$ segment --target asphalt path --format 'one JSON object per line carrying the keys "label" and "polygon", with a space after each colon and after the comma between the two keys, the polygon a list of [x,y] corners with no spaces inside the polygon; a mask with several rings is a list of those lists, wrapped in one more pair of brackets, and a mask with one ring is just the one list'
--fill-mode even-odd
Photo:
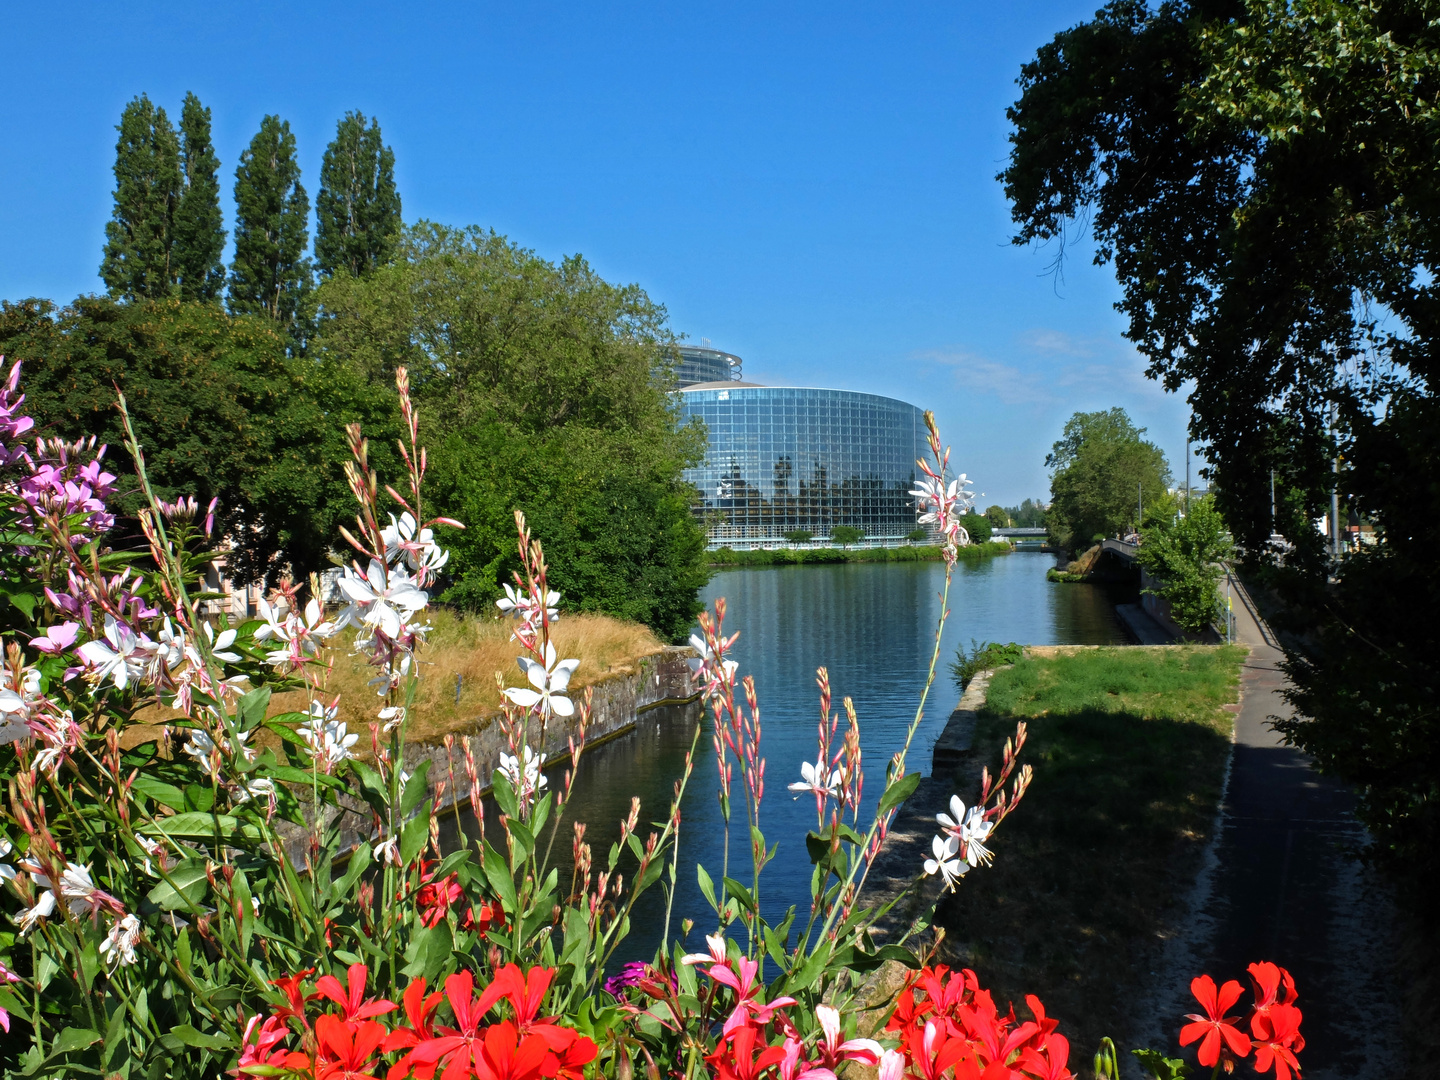
{"label": "asphalt path", "polygon": [[1282,695],[1287,680],[1278,666],[1284,655],[1238,582],[1234,583],[1237,640],[1251,647],[1244,666],[1232,762],[1215,840],[1197,881],[1188,918],[1170,941],[1152,981],[1151,1007],[1137,1034],[1141,1043],[1180,1052],[1175,1040],[1182,1014],[1197,1008],[1187,989],[1190,979],[1203,972],[1220,982],[1233,977],[1249,988],[1246,964],[1267,959],[1289,969],[1297,982],[1306,1047],[1299,1057],[1306,1080],[1358,1079],[1404,1076],[1395,979],[1394,907],[1383,885],[1354,855],[1365,842],[1365,832],[1353,815],[1354,798],[1348,788],[1316,773],[1305,754],[1284,744],[1272,728],[1272,718],[1291,713]]}

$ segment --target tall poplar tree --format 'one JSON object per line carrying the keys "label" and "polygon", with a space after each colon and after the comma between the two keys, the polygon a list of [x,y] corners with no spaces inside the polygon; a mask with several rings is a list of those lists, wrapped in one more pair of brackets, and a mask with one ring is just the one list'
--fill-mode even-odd
{"label": "tall poplar tree", "polygon": [[317,270],[327,278],[343,271],[358,278],[391,259],[399,242],[401,229],[401,204],[394,180],[394,153],[383,141],[377,119],[367,123],[363,112],[351,111],[338,122],[336,137],[325,150],[316,202],[317,220],[315,259]]}
{"label": "tall poplar tree", "polygon": [[164,111],[142,94],[125,106],[117,132],[113,218],[106,226],[106,240],[100,273],[111,296],[120,299],[156,299],[168,296],[173,279],[171,267],[174,219],[182,188],[177,135]]}
{"label": "tall poplar tree", "polygon": [[300,172],[295,153],[295,140],[288,123],[270,114],[239,160],[234,191],[236,207],[235,248],[229,281],[228,307],[233,314],[264,314],[279,324],[295,348],[303,347],[307,332],[308,306],[312,283],[311,262],[304,256],[308,241],[309,200],[300,181]]}
{"label": "tall poplar tree", "polygon": [[214,302],[224,285],[225,273],[222,258],[225,236],[219,199],[218,162],[211,139],[211,114],[193,93],[187,93],[183,104],[180,128],[179,163],[183,185],[174,216],[171,262],[172,275],[182,299]]}

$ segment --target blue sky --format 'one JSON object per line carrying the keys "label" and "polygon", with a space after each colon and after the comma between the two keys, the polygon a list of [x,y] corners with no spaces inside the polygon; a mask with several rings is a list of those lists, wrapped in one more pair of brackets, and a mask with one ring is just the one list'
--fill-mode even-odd
{"label": "blue sky", "polygon": [[0,299],[39,295],[63,300],[102,288],[96,273],[111,201],[115,125],[125,102],[143,91],[175,117],[187,89],[212,109],[229,226],[229,192],[238,155],[267,112],[289,120],[297,136],[305,185],[313,198],[321,153],[346,109],[377,116],[395,153],[405,218],[492,227],[550,259],[579,251],[608,279],[639,283],[667,308],[676,331],[742,355],[747,378],[771,384],[822,385],[889,394],[935,410],[958,463],[994,503],[1047,493],[1043,457],[1071,412],[1121,405],[1160,443],[1183,476],[1187,405],[1142,377],[1143,363],[1122,336],[1113,275],[1076,247],[1059,282],[1046,272],[1054,252],[1010,245],[1008,208],[995,177],[1007,155],[1005,107],[1014,100],[1019,66],[1056,32],[1090,15],[1098,0],[945,4],[277,4],[30,4],[7,13],[6,152],[0,175]]}

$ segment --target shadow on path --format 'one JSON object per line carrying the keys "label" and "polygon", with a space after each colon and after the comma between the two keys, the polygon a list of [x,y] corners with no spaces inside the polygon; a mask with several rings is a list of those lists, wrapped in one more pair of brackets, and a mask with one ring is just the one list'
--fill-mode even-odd
{"label": "shadow on path", "polygon": [[1269,719],[1290,714],[1281,694],[1287,682],[1278,665],[1284,656],[1239,584],[1235,581],[1237,638],[1252,648],[1242,670],[1242,695],[1231,769],[1217,837],[1197,882],[1188,923],[1169,942],[1159,969],[1153,973],[1152,1015],[1143,1019],[1134,1045],[1168,1046],[1174,1054],[1181,1015],[1196,1008],[1187,988],[1191,978],[1203,972],[1220,982],[1234,977],[1248,988],[1247,963],[1267,959],[1290,969],[1298,984],[1307,1047],[1300,1056],[1306,1080],[1357,1080],[1404,1075],[1395,975],[1395,910],[1383,884],[1353,857],[1366,835],[1353,814],[1349,789],[1315,773],[1306,754],[1282,744]]}

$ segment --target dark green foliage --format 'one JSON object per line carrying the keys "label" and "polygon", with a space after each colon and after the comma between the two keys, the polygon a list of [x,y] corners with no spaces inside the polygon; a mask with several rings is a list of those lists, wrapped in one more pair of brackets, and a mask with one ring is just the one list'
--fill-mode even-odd
{"label": "dark green foliage", "polygon": [[523,509],[546,551],[566,606],[637,619],[668,638],[683,637],[698,609],[697,588],[705,579],[704,537],[689,511],[692,495],[680,472],[702,454],[703,431],[680,425],[675,405],[656,378],[672,341],[661,309],[636,286],[610,286],[577,256],[554,265],[492,233],[421,224],[407,231],[399,258],[361,278],[337,273],[318,292],[324,314],[313,355],[358,384],[385,387],[399,364],[405,364],[430,437],[434,508],[468,526],[453,539],[448,600],[478,607],[494,599],[516,565],[513,511]]}
{"label": "dark green foliage", "polygon": [[[266,577],[272,581],[288,560],[299,575],[317,566],[329,537],[317,532],[324,467],[314,433],[328,421],[303,392],[301,373],[286,357],[284,342],[265,319],[228,317],[217,305],[168,301],[122,303],[86,296],[62,310],[39,300],[0,304],[0,354],[24,361],[25,406],[43,435],[71,438],[92,434],[109,446],[106,466],[121,479],[123,495],[111,505],[132,518],[144,501],[132,482],[133,467],[124,450],[114,390],[124,391],[141,437],[155,494],[166,501],[193,494],[203,503],[218,495],[217,525],[237,543],[227,565],[240,582]],[[118,528],[133,543],[139,535],[132,520]]]}
{"label": "dark green foliage", "polygon": [[785,533],[783,537],[787,542],[801,544],[808,543],[813,540],[813,534],[807,530],[800,529]]}
{"label": "dark green foliage", "polygon": [[830,533],[830,539],[831,543],[847,547],[851,544],[861,541],[864,537],[863,530],[852,526],[839,525],[832,527]]}
{"label": "dark green foliage", "polygon": [[295,141],[287,122],[269,114],[239,161],[234,192],[236,207],[235,248],[229,279],[228,309],[235,314],[263,315],[274,321],[296,349],[302,348],[307,336],[312,284],[311,266],[304,253],[308,243],[308,198],[300,180]]}
{"label": "dark green foliage", "polygon": [[187,93],[182,109],[179,157],[182,184],[174,216],[171,266],[182,300],[212,302],[217,300],[224,285],[225,274],[222,259],[225,237],[219,199],[218,162],[211,138],[211,114],[193,93]]}
{"label": "dark green foliage", "polygon": [[1155,522],[1143,530],[1141,544],[1136,553],[1140,565],[1162,583],[1160,589],[1146,590],[1164,599],[1175,622],[1191,634],[1199,635],[1212,626],[1221,612],[1221,601],[1217,586],[1223,571],[1221,564],[1232,557],[1233,547],[1224,523],[1210,498],[1194,499],[1189,513],[1182,517]]}
{"label": "dark green foliage", "polygon": [[923,542],[929,538],[929,533],[924,527],[918,527],[906,535],[906,540],[916,543]]}
{"label": "dark green foliage", "polygon": [[982,643],[972,638],[969,650],[962,644],[957,647],[956,654],[949,666],[952,677],[958,687],[963,691],[977,673],[1017,663],[1024,658],[1024,647],[1014,642],[1001,644],[989,641]]}
{"label": "dark green foliage", "polygon": [[1137,526],[1141,492],[1147,505],[1156,505],[1165,497],[1170,477],[1168,465],[1160,448],[1142,438],[1146,429],[1136,428],[1124,410],[1118,407],[1107,411],[1073,414],[1045,462],[1052,470],[1052,504],[1047,518],[1051,533],[1062,545],[1078,549],[1128,527]]}
{"label": "dark green foliage", "polygon": [[[1286,723],[1287,734],[1334,773],[1356,784],[1377,849],[1413,882],[1440,876],[1440,823],[1433,756],[1440,724],[1432,613],[1440,604],[1432,547],[1440,529],[1432,430],[1437,416],[1440,177],[1433,165],[1440,108],[1440,26],[1432,3],[1390,0],[1369,4],[1145,3],[1128,0],[1057,36],[1022,73],[1011,160],[1004,176],[1018,225],[1016,242],[1059,239],[1081,218],[1093,228],[1100,260],[1114,260],[1132,339],[1170,390],[1194,382],[1192,432],[1205,443],[1221,511],[1253,562],[1263,561],[1272,528],[1293,546],[1271,575],[1304,638],[1290,639],[1290,665],[1302,718]],[[1347,462],[1339,481],[1352,510],[1375,522],[1383,548],[1341,563],[1332,587],[1323,540],[1310,523],[1328,508],[1337,449]],[[1269,512],[1272,469],[1280,489],[1277,520]]]}
{"label": "dark green foliage", "polygon": [[986,509],[984,516],[989,520],[993,528],[1006,528],[1010,527],[1010,517],[1007,511],[1002,507],[998,505],[992,505]]}
{"label": "dark green foliage", "polygon": [[1017,507],[1005,508],[1005,512],[1013,523],[1013,527],[1030,528],[1045,527],[1047,522],[1046,510],[1040,501],[1027,498]]}
{"label": "dark green foliage", "polygon": [[106,226],[106,240],[100,273],[111,296],[120,299],[158,299],[169,295],[174,278],[172,263],[174,220],[182,189],[178,139],[166,113],[142,94],[125,107],[120,121],[114,169],[116,183],[111,221]]}
{"label": "dark green foliage", "polygon": [[373,119],[367,128],[364,114],[350,111],[338,124],[336,138],[328,145],[323,158],[316,201],[317,222],[315,261],[317,271],[326,277],[342,272],[358,277],[390,261],[398,247],[402,227],[400,198],[395,188],[393,151],[383,144],[378,121]]}
{"label": "dark green foliage", "polygon": [[989,543],[992,531],[992,524],[989,518],[983,515],[972,513],[968,513],[961,519],[961,523],[969,536],[972,543],[979,544]]}

